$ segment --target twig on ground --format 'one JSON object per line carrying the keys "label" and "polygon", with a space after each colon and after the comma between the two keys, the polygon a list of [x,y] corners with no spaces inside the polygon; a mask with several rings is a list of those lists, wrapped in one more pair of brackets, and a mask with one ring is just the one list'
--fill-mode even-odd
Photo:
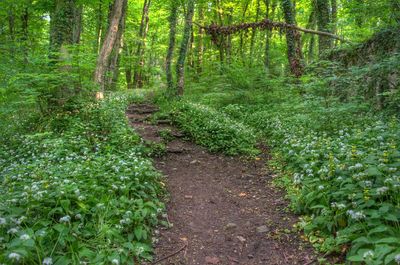
{"label": "twig on ground", "polygon": [[161,258],[156,261],[150,264],[153,265],[159,263],[174,256],[178,254],[182,251],[187,248],[188,244],[188,243],[186,240],[184,244],[181,248],[174,252],[162,258]]}

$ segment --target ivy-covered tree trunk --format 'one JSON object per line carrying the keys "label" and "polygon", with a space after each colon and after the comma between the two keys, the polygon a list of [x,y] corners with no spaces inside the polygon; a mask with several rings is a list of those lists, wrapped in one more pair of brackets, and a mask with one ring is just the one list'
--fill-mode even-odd
{"label": "ivy-covered tree trunk", "polygon": [[[324,32],[330,32],[329,25],[330,27],[330,11],[329,2],[326,0],[316,0],[316,16],[317,20],[318,30]],[[332,46],[332,41],[330,37],[320,35],[319,38],[318,44],[319,48],[319,55],[322,55],[321,54]]]}
{"label": "ivy-covered tree trunk", "polygon": [[169,42],[167,54],[166,59],[166,74],[167,84],[168,88],[170,91],[174,89],[174,84],[172,72],[172,61],[174,52],[176,36],[176,32],[178,9],[178,4],[175,0],[171,0],[170,6],[169,27]]}
{"label": "ivy-covered tree trunk", "polygon": [[137,63],[134,70],[134,83],[135,87],[142,87],[144,83],[143,82],[143,70],[145,63],[144,52],[145,54],[146,42],[147,34],[149,26],[149,11],[151,3],[151,0],[144,0],[141,22],[138,36],[139,40],[136,51],[135,56],[137,60]]}
{"label": "ivy-covered tree trunk", "polygon": [[110,22],[107,33],[105,38],[97,60],[96,70],[95,71],[94,77],[94,81],[100,85],[101,91],[105,91],[105,76],[107,69],[108,62],[112,51],[118,36],[118,32],[121,30],[119,25],[122,15],[124,0],[115,0],[114,3]]}
{"label": "ivy-covered tree trunk", "polygon": [[50,27],[50,51],[58,53],[64,45],[70,45],[78,43],[79,41],[76,24],[77,20],[76,16],[78,7],[75,0],[56,0],[55,4],[55,8],[51,14]]}
{"label": "ivy-covered tree trunk", "polygon": [[177,79],[177,95],[181,96],[182,94],[183,96],[184,88],[184,76],[185,72],[184,70],[186,57],[189,41],[191,34],[192,25],[192,21],[194,13],[194,0],[188,0],[187,11],[186,15],[185,16],[185,22],[183,35],[179,52],[179,54],[176,67]]}
{"label": "ivy-covered tree trunk", "polygon": [[[289,64],[290,69],[293,74],[298,77],[302,75],[303,71],[303,66],[301,62],[301,54],[300,37],[299,33],[293,30],[286,30],[287,53]],[[291,0],[283,0],[281,2],[284,15],[286,23],[294,25],[296,24],[294,14],[294,8]]]}

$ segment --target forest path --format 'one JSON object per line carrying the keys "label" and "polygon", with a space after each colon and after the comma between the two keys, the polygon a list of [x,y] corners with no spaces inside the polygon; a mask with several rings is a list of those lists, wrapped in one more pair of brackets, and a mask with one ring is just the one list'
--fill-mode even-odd
{"label": "forest path", "polygon": [[167,151],[165,155],[155,159],[155,165],[167,178],[167,187],[170,197],[167,203],[168,217],[173,226],[169,229],[161,229],[159,239],[155,246],[156,260],[163,260],[156,264],[192,265],[199,264],[203,265],[210,264],[232,265],[241,264],[245,265],[258,264],[307,264],[314,259],[312,248],[301,240],[296,232],[291,232],[292,226],[296,221],[296,217],[285,210],[287,203],[284,199],[284,193],[271,185],[272,177],[265,164],[267,158],[251,161],[235,157],[227,157],[221,154],[211,154],[205,149],[193,143],[182,139],[182,135],[177,129],[162,122],[161,124],[153,125],[147,122],[152,113],[158,111],[155,106],[144,104],[136,104],[129,107],[127,115],[132,125],[145,140],[158,143],[162,142],[160,131],[170,129],[175,138],[167,144]]}

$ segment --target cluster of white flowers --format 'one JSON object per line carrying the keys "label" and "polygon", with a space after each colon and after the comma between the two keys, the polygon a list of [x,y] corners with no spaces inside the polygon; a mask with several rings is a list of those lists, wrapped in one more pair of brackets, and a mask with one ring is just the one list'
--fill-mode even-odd
{"label": "cluster of white flowers", "polygon": [[361,220],[365,218],[366,217],[364,213],[360,211],[348,210],[347,213],[352,219],[357,220]]}
{"label": "cluster of white flowers", "polygon": [[59,220],[60,223],[69,223],[71,221],[71,217],[68,215],[61,217]]}

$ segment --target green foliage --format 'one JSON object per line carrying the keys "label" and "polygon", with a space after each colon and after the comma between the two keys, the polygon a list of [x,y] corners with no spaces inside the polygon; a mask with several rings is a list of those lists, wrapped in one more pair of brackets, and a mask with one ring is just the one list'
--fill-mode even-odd
{"label": "green foliage", "polygon": [[183,101],[179,101],[169,105],[172,106],[167,110],[170,114],[172,121],[178,125],[181,130],[192,138],[197,143],[206,147],[213,152],[223,152],[229,155],[236,155],[240,154],[251,155],[259,152],[255,149],[256,137],[253,131],[245,127],[241,122],[237,122],[231,119],[226,115],[216,111],[203,105]]}
{"label": "green foliage", "polygon": [[[396,117],[392,118],[370,112],[371,108],[367,103],[361,103],[353,99],[346,103],[337,98],[325,80],[305,76],[302,82],[292,82],[287,79],[277,79],[269,81],[265,90],[253,89],[246,91],[231,89],[229,78],[214,86],[200,89],[196,85],[188,94],[186,98],[221,109],[223,114],[216,112],[215,116],[227,115],[234,122],[238,122],[260,135],[274,151],[275,162],[289,179],[283,182],[288,190],[294,210],[311,217],[303,219],[300,224],[316,247],[325,252],[341,251],[341,245],[351,245],[348,255],[349,261],[371,264],[395,264],[394,258],[400,259],[400,209],[400,178],[400,155],[399,151],[400,139],[400,124]],[[222,95],[208,102],[209,96]],[[191,124],[191,120],[184,119],[183,124]],[[199,108],[210,108],[193,104]],[[236,101],[239,94],[242,100]],[[345,84],[342,89],[348,89]]]}
{"label": "green foliage", "polygon": [[158,197],[162,191],[159,173],[155,171],[150,160],[145,157],[144,148],[139,145],[139,138],[128,125],[125,115],[125,110],[128,103],[127,96],[109,96],[106,100],[89,104],[75,113],[56,118],[58,123],[62,120],[66,125],[60,134],[50,130],[41,133],[17,134],[13,140],[1,143],[0,162],[1,181],[0,192],[0,262],[5,263],[44,264],[51,259],[54,264],[77,264],[84,262],[99,264],[133,264],[133,259],[150,259],[152,241],[151,228],[159,224],[158,217],[164,208]]}

